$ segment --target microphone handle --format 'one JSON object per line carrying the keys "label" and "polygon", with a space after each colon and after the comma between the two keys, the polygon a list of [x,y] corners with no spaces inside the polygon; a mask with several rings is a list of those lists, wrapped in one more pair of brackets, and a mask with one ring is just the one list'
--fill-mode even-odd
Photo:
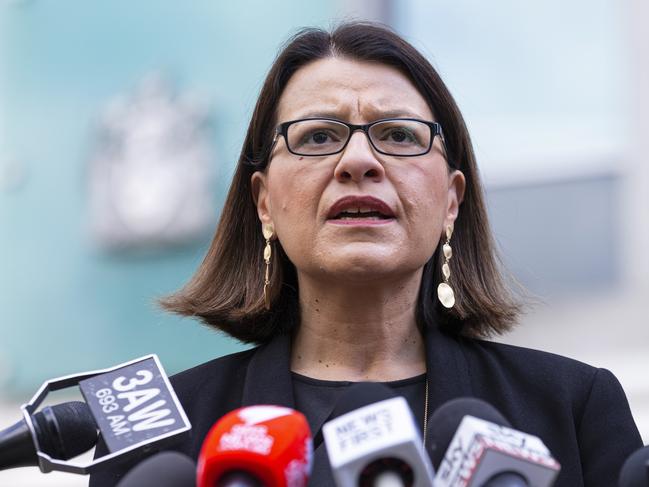
{"label": "microphone handle", "polygon": [[486,483],[482,484],[482,487],[529,487],[529,484],[525,478],[519,474],[510,470],[509,472],[502,472],[495,475],[489,478]]}
{"label": "microphone handle", "polygon": [[217,487],[265,487],[257,480],[259,479],[244,471],[234,470],[229,472],[228,472],[219,479],[217,483]]}
{"label": "microphone handle", "polygon": [[36,450],[29,430],[23,419],[15,424],[7,428],[0,432],[0,470],[11,468],[38,465],[37,459]]}

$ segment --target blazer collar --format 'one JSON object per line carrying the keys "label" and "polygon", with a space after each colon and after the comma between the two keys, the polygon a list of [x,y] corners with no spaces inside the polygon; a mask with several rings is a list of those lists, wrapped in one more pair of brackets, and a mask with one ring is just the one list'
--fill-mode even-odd
{"label": "blazer collar", "polygon": [[[291,374],[290,371],[291,339],[290,335],[280,335],[257,349],[248,366],[243,392],[242,405],[247,406],[259,404],[273,404],[295,408]],[[462,350],[461,339],[446,334],[431,326],[425,333],[427,367],[429,391],[429,416],[441,405],[454,398],[473,395],[470,383],[470,373],[467,361]]]}
{"label": "blazer collar", "polygon": [[467,360],[463,350],[462,342],[464,339],[449,335],[431,326],[425,333],[427,374],[429,389],[428,399],[429,403],[429,416],[439,407],[448,401],[460,397],[474,396],[470,381],[470,372]]}
{"label": "blazer collar", "polygon": [[266,344],[258,348],[254,354],[248,366],[243,391],[242,406],[249,406],[263,404],[273,404],[293,408],[295,408],[290,367],[291,345],[291,337],[287,335],[279,335]]}

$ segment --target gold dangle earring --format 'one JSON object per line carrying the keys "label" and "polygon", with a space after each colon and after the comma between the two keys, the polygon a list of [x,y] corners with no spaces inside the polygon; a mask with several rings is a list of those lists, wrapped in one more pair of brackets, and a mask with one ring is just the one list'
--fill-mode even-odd
{"label": "gold dangle earring", "polygon": [[272,224],[264,224],[262,227],[262,231],[266,244],[264,249],[263,256],[265,263],[265,274],[263,292],[266,311],[271,309],[269,288],[270,284],[270,262],[272,254],[271,240],[274,235],[274,228]]}
{"label": "gold dangle earring", "polygon": [[444,257],[444,261],[442,265],[442,270],[443,282],[438,285],[437,292],[438,298],[443,306],[449,309],[453,307],[455,303],[455,296],[453,290],[449,284],[450,272],[450,260],[452,257],[452,249],[450,245],[450,241],[453,231],[453,226],[449,224],[446,228],[446,242],[443,244],[442,249]]}

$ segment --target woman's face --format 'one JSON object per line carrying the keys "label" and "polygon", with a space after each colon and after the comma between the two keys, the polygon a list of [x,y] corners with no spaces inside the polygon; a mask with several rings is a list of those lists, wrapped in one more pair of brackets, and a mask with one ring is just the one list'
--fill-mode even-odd
{"label": "woman's face", "polygon": [[[419,271],[434,252],[445,227],[455,220],[464,190],[464,177],[459,171],[449,171],[440,139],[436,136],[430,153],[414,157],[387,156],[374,151],[363,131],[355,131],[343,152],[327,156],[298,156],[289,152],[283,137],[278,138],[267,171],[255,173],[251,179],[260,222],[273,224],[278,240],[299,273],[315,279],[358,282],[395,277]],[[364,124],[386,118],[403,117],[435,121],[427,103],[409,79],[394,68],[383,64],[332,57],[312,62],[298,70],[289,81],[280,99],[278,110],[278,123],[302,118],[319,117],[333,118],[353,124]]]}

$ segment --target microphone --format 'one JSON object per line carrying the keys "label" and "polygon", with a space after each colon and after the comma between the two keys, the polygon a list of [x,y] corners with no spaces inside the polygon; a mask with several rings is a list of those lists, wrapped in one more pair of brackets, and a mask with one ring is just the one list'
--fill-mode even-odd
{"label": "microphone", "polygon": [[649,446],[645,446],[629,456],[623,465],[621,469],[618,483],[618,487],[649,487]]}
{"label": "microphone", "polygon": [[428,435],[430,439],[430,456],[438,472],[432,487],[463,487],[468,485],[484,487],[551,487],[560,470],[560,466],[539,438],[510,428],[508,421],[494,408],[486,402],[473,398],[458,398],[443,405],[430,417],[428,428]]}
{"label": "microphone", "polygon": [[198,458],[197,487],[306,487],[312,466],[312,443],[310,430],[306,418],[301,413],[289,408],[271,405],[261,405],[240,408],[229,413],[216,422],[206,436]]}
{"label": "microphone", "polygon": [[332,415],[333,419],[325,424],[322,429],[333,475],[338,487],[364,486],[385,486],[430,487],[433,480],[433,469],[422,445],[422,440],[412,413],[404,397],[397,397],[391,389],[379,383],[359,383],[352,386],[341,395]]}
{"label": "microphone", "polygon": [[0,470],[26,466],[38,466],[38,457],[35,445],[37,441],[43,452],[52,457],[65,460],[75,457],[91,448],[96,444],[98,436],[97,426],[87,405],[79,400],[45,407],[32,416],[33,433],[24,419],[5,429],[0,432]]}
{"label": "microphone", "polygon": [[117,485],[117,487],[187,487],[195,485],[196,475],[196,468],[195,464],[188,456],[175,452],[168,451],[159,453],[143,461],[131,469]]}
{"label": "microphone", "polygon": [[[95,473],[112,465],[150,453],[179,439],[190,431],[191,425],[156,355],[152,354],[111,368],[66,376],[46,381],[35,394],[30,401],[22,406],[24,429],[19,423],[5,431],[12,454],[18,457],[14,460],[6,453],[9,466],[35,456],[40,470],[45,473],[53,470],[81,474]],[[46,407],[41,413],[36,412],[49,393],[77,385],[86,402],[71,408],[77,408],[65,417],[77,421],[85,421],[87,427],[92,430],[93,440],[80,441],[79,423],[72,423],[59,419],[63,409],[54,414]],[[97,441],[97,426],[109,453],[84,464],[76,464],[67,460],[92,447]],[[33,455],[25,440],[27,433],[32,437]],[[78,413],[81,406],[83,413]]]}

